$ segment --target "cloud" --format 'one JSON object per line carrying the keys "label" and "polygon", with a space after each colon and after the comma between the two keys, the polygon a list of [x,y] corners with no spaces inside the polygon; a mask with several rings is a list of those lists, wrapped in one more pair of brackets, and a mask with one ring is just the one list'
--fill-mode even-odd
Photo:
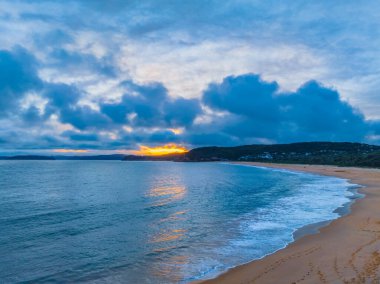
{"label": "cloud", "polygon": [[45,112],[46,116],[49,116],[53,114],[57,114],[60,122],[70,124],[77,129],[84,130],[89,128],[98,129],[106,128],[110,126],[110,120],[104,115],[86,105],[78,105],[83,93],[74,86],[65,84],[46,84],[44,91],[44,95],[48,100]]}
{"label": "cloud", "polygon": [[[161,82],[137,83],[132,80],[122,81],[118,86],[124,93],[118,101],[102,98],[97,101],[87,101],[88,93],[75,84],[49,82],[40,78],[37,71],[38,61],[24,49],[16,48],[10,51],[0,51],[0,66],[4,74],[0,80],[3,125],[9,124],[8,128],[3,126],[0,132],[0,137],[3,145],[11,144],[26,148],[63,148],[116,149],[133,147],[140,143],[151,144],[176,142],[195,146],[206,145],[233,145],[255,143],[267,143],[305,141],[368,141],[375,144],[379,139],[380,129],[378,120],[366,120],[361,112],[342,99],[337,90],[327,87],[316,81],[308,81],[293,92],[284,92],[277,81],[267,81],[257,74],[246,74],[225,77],[220,83],[210,83],[203,93],[201,99],[170,96],[166,87]],[[177,133],[172,128],[183,129]],[[34,99],[29,99],[31,93]]]}
{"label": "cloud", "polygon": [[108,118],[97,111],[87,106],[77,106],[73,107],[64,108],[60,110],[60,121],[63,123],[68,123],[80,130],[93,129],[101,130],[102,129],[106,129],[111,126],[110,122]]}
{"label": "cloud", "polygon": [[201,112],[200,101],[195,99],[175,98],[171,98],[168,94],[167,89],[160,83],[137,84],[131,81],[126,81],[121,84],[129,91],[123,95],[120,102],[116,103],[100,103],[101,112],[108,116],[115,124],[126,124],[135,127],[186,127],[191,125],[195,119]]}
{"label": "cloud", "polygon": [[61,83],[63,84],[46,84],[45,86],[43,95],[49,100],[48,108],[57,109],[72,107],[76,105],[81,97],[82,93],[75,86]]}
{"label": "cloud", "polygon": [[189,132],[184,135],[184,139],[187,143],[191,145],[204,146],[235,146],[240,144],[242,140],[233,136],[229,134],[224,133],[217,131],[216,133],[215,129],[211,129],[200,131],[197,128],[195,131]]}
{"label": "cloud", "polygon": [[108,77],[115,77],[117,72],[115,67],[109,58],[97,58],[92,54],[69,51],[62,48],[55,48],[50,54],[49,64],[46,66],[50,68],[53,67],[66,70],[66,71],[77,75],[89,73],[96,73],[96,74]]}
{"label": "cloud", "polygon": [[[369,141],[377,144],[380,133],[379,122],[375,120],[367,121],[362,113],[343,100],[337,90],[327,87],[316,81],[308,81],[293,92],[284,92],[276,81],[267,81],[257,74],[244,74],[237,76],[227,76],[219,83],[210,83],[202,95],[202,99],[189,99],[181,97],[171,97],[163,84],[158,82],[139,84],[131,80],[121,82],[119,86],[124,92],[119,101],[110,101],[103,99],[90,105],[84,103],[88,94],[76,85],[63,83],[52,83],[42,80],[37,74],[37,60],[25,50],[17,48],[11,51],[0,51],[0,66],[10,71],[0,79],[0,87],[2,98],[3,114],[12,114],[13,120],[9,129],[3,127],[0,136],[3,145],[16,144],[25,148],[67,148],[112,149],[129,148],[140,143],[153,144],[176,142],[195,146],[208,145],[228,145],[304,141]],[[39,97],[38,104],[32,101],[25,105],[26,93]],[[183,131],[176,132],[170,128],[179,128]],[[53,131],[47,131],[53,126]]]}
{"label": "cloud", "polygon": [[59,28],[55,29],[53,27],[53,29],[45,33],[35,35],[33,38],[34,42],[35,45],[40,46],[49,46],[47,47],[55,46],[53,47],[62,46],[68,44],[72,44],[75,42],[73,37]]}
{"label": "cloud", "polygon": [[279,91],[278,83],[264,81],[257,75],[251,74],[227,77],[219,84],[210,84],[203,94],[203,103],[212,110],[227,112],[224,118],[224,122],[218,126],[220,132],[251,141],[263,139],[269,139],[275,142],[313,141],[363,141],[368,133],[370,126],[360,111],[343,101],[336,90],[326,87],[315,81],[309,81],[293,92],[284,93]]}
{"label": "cloud", "polygon": [[261,79],[259,75],[247,74],[248,75],[232,76],[224,78],[221,84],[212,83],[203,94],[203,102],[208,106],[214,109],[223,111],[226,110],[231,113],[245,116],[257,120],[278,120],[278,116],[279,110],[275,103],[275,97],[279,87],[276,82],[266,82]]}
{"label": "cloud", "polygon": [[310,138],[319,137],[331,140],[338,140],[357,141],[364,137],[367,131],[367,125],[363,114],[346,102],[342,101],[338,92],[330,88],[325,87],[316,81],[310,81],[301,86],[296,92],[279,97],[280,108],[284,109],[283,113],[283,121],[296,127],[294,132],[307,133]]}
{"label": "cloud", "polygon": [[13,110],[17,108],[20,101],[27,93],[36,90],[41,87],[41,82],[37,74],[37,63],[31,55],[29,55],[27,51],[20,47],[15,47],[12,51],[4,50],[0,50],[0,116],[9,115]]}
{"label": "cloud", "polygon": [[168,101],[163,107],[164,120],[166,121],[169,126],[174,127],[186,127],[191,126],[197,116],[202,112],[199,101],[200,100],[194,99],[177,98]]}
{"label": "cloud", "polygon": [[62,136],[68,137],[70,140],[75,141],[90,141],[94,142],[95,141],[99,141],[99,136],[93,133],[83,133],[75,131],[66,131],[62,133]]}
{"label": "cloud", "polygon": [[29,125],[36,125],[44,122],[45,118],[41,113],[40,109],[33,105],[31,106],[20,113],[20,116],[24,122],[25,122]]}

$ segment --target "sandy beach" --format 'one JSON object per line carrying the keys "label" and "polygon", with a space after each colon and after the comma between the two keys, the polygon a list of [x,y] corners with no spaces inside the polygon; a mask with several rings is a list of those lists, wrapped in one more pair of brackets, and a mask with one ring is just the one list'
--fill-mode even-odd
{"label": "sandy beach", "polygon": [[335,220],[319,230],[319,233],[303,236],[285,248],[263,258],[234,268],[214,279],[202,281],[200,282],[209,284],[216,283],[220,284],[227,283],[270,283],[274,284],[291,283],[380,283],[380,169],[349,168],[329,166],[252,163],[247,162],[242,164],[279,168],[314,173],[322,175],[339,177],[347,179],[352,183],[365,186],[358,191],[365,194],[364,198],[358,200],[352,205],[350,214]]}

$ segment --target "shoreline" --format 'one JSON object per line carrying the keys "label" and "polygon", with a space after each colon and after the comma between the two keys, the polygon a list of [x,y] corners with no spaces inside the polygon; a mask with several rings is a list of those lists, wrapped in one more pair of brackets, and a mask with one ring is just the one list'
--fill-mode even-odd
{"label": "shoreline", "polygon": [[308,235],[318,234],[322,228],[330,225],[333,221],[348,215],[351,213],[351,208],[354,203],[358,200],[365,197],[365,194],[359,193],[358,189],[362,188],[364,186],[357,185],[355,184],[356,187],[352,188],[346,189],[354,195],[348,198],[351,200],[347,202],[340,207],[336,208],[333,213],[337,213],[339,216],[338,218],[309,224],[301,227],[295,230],[293,234],[293,239],[294,239],[292,243]]}
{"label": "shoreline", "polygon": [[348,203],[336,209],[340,217],[336,219],[310,224],[297,229],[293,234],[294,241],[290,243],[285,247],[263,257],[232,268],[214,278],[196,281],[192,283],[203,283],[207,284],[220,283],[330,283],[362,283],[373,281],[380,284],[380,169],[338,167],[333,166],[261,163],[249,162],[234,162],[234,164],[289,170],[346,179],[359,187],[347,189],[355,194]]}

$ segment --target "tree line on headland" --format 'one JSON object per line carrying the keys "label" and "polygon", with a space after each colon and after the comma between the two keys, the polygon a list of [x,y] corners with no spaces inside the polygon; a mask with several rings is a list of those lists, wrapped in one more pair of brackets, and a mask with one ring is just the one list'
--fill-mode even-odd
{"label": "tree line on headland", "polygon": [[267,145],[249,145],[233,147],[211,147],[197,148],[189,151],[183,159],[190,161],[210,161],[215,160],[238,161],[270,162],[277,163],[308,164],[347,166],[372,167],[380,167],[380,146],[371,145],[359,143],[337,142],[306,142],[304,143],[281,144]]}

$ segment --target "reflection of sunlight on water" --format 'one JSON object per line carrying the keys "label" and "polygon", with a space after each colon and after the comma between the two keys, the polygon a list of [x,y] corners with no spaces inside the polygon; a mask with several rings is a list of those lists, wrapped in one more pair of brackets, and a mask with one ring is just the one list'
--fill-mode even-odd
{"label": "reflection of sunlight on water", "polygon": [[[187,230],[181,229],[173,229],[167,230],[161,229],[161,232],[156,235],[151,239],[151,243],[158,245],[153,251],[156,255],[154,259],[153,265],[149,268],[153,271],[151,273],[157,277],[157,279],[161,279],[166,282],[169,278],[170,282],[177,282],[183,279],[183,271],[184,264],[188,263],[188,256],[174,256],[169,252],[173,249],[177,249],[179,246],[177,242],[181,240],[186,234]],[[178,212],[174,214],[176,216]]]}
{"label": "reflection of sunlight on water", "polygon": [[178,245],[170,246],[163,246],[169,242],[176,241],[183,237],[186,230],[180,229],[172,230],[170,232],[159,235],[153,239],[153,242],[159,243],[160,247],[152,251],[157,254],[154,258],[152,265],[148,268],[152,271],[150,273],[163,283],[170,282],[178,282],[184,279],[184,269],[189,262],[189,257],[185,255],[181,255],[173,256],[170,251],[178,249]]}
{"label": "reflection of sunlight on water", "polygon": [[153,198],[157,198],[159,199],[155,202],[153,206],[162,206],[170,203],[174,201],[182,200],[186,192],[186,188],[183,186],[174,186],[172,187],[156,187],[151,189],[146,195],[147,196]]}
{"label": "reflection of sunlight on water", "polygon": [[182,237],[186,231],[187,230],[179,229],[175,229],[171,230],[169,232],[161,233],[153,238],[151,242],[156,243],[160,242],[164,242],[176,240]]}
{"label": "reflection of sunlight on water", "polygon": [[175,246],[169,246],[171,247],[166,247],[155,249],[154,248],[153,252],[158,253],[160,253],[168,251],[172,249],[178,248]]}
{"label": "reflection of sunlight on water", "polygon": [[172,214],[166,218],[163,218],[158,221],[159,223],[163,222],[172,221],[182,221],[187,219],[183,216],[187,211],[187,210],[184,211],[180,211]]}
{"label": "reflection of sunlight on water", "polygon": [[[150,268],[155,276],[165,282],[177,282],[182,280],[184,271],[182,271],[184,265],[188,263],[189,261],[187,256],[175,256],[171,255],[171,251],[177,249],[181,246],[180,243],[186,236],[187,230],[181,228],[181,223],[186,221],[186,216],[187,210],[179,210],[175,213],[170,209],[166,214],[163,212],[160,220],[152,226],[158,229],[155,235],[151,236],[150,243],[154,245],[153,251],[154,255],[154,263]],[[170,204],[182,200],[186,193],[186,187],[178,185],[180,186],[160,187],[151,188],[145,196],[152,200],[151,207],[158,207]]]}

